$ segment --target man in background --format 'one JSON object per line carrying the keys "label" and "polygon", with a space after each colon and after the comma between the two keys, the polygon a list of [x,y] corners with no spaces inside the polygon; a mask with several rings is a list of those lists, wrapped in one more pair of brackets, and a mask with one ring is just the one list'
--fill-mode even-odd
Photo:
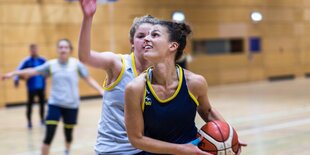
{"label": "man in background", "polygon": [[[37,75],[32,77],[28,79],[27,77],[20,77],[16,76],[14,80],[14,83],[15,87],[19,87],[19,79],[24,78],[27,84],[27,99],[27,108],[26,113],[28,124],[28,129],[32,129],[32,117],[31,119],[32,111],[32,106],[34,102],[35,97],[37,96],[39,100],[39,105],[40,109],[39,112],[41,121],[41,125],[44,125],[44,113],[45,93],[45,85],[46,85],[45,81],[45,77],[41,75]],[[30,44],[29,48],[30,52],[30,56],[23,60],[17,69],[20,70],[27,68],[31,68],[44,64],[46,60],[43,57],[39,56],[38,50],[36,44]]]}

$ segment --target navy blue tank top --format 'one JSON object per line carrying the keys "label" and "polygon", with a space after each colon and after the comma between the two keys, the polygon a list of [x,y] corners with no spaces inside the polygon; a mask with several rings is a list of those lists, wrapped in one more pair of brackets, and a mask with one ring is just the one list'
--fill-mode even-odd
{"label": "navy blue tank top", "polygon": [[172,143],[183,144],[188,143],[196,138],[197,133],[197,129],[195,123],[196,110],[198,103],[197,99],[190,93],[187,87],[186,82],[184,75],[183,70],[180,66],[177,66],[178,75],[179,79],[179,83],[177,88],[174,94],[169,98],[165,100],[162,100],[158,98],[151,85],[152,70],[150,67],[147,71],[147,77],[145,93],[144,102],[142,106],[144,121],[144,135],[148,137]]}

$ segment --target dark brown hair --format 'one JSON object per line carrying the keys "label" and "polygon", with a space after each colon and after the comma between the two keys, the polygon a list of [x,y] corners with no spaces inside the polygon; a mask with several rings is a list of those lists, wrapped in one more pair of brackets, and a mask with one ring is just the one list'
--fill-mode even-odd
{"label": "dark brown hair", "polygon": [[172,21],[167,21],[163,20],[158,23],[158,24],[167,28],[169,35],[169,41],[173,42],[177,42],[179,45],[179,46],[176,53],[175,60],[177,60],[181,57],[186,46],[188,34],[189,35],[192,31],[189,25],[185,23],[179,23]]}

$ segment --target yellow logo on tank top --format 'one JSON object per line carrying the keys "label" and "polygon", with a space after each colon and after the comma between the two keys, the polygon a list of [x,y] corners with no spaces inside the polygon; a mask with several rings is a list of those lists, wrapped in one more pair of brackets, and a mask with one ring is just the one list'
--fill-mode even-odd
{"label": "yellow logo on tank top", "polygon": [[152,102],[151,101],[147,101],[146,100],[145,105],[151,106],[152,104]]}
{"label": "yellow logo on tank top", "polygon": [[146,93],[147,95],[146,95],[145,100],[145,105],[150,106],[152,105],[152,101],[151,98],[150,98],[147,96],[148,95],[150,94],[148,90],[146,90]]}
{"label": "yellow logo on tank top", "polygon": [[150,98],[146,96],[145,99],[145,105],[150,106],[152,105],[152,102]]}

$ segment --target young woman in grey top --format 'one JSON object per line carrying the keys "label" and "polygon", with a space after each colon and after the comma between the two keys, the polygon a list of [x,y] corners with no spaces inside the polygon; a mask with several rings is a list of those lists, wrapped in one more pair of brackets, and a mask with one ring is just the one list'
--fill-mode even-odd
{"label": "young woman in grey top", "polygon": [[60,118],[62,118],[64,125],[65,138],[66,142],[65,146],[66,146],[65,154],[69,154],[69,150],[72,142],[72,135],[74,126],[77,122],[78,107],[80,103],[78,79],[81,77],[92,87],[98,90],[103,95],[103,90],[94,79],[90,77],[88,72],[85,66],[75,58],[71,57],[70,56],[72,52],[72,46],[70,41],[66,39],[60,39],[57,44],[57,48],[58,58],[50,60],[43,64],[37,67],[12,72],[8,73],[1,78],[5,79],[10,78],[16,75],[31,76],[40,74],[51,77],[51,88],[50,95],[48,101],[48,111],[46,119],[46,126],[45,137],[43,142],[42,151],[42,155],[47,155],[49,152],[50,145],[53,139]]}
{"label": "young woman in grey top", "polygon": [[103,86],[106,91],[103,96],[103,103],[101,117],[99,121],[97,141],[95,148],[96,154],[105,155],[111,155],[136,154],[142,151],[133,147],[129,141],[127,135],[124,122],[124,91],[126,85],[149,66],[148,62],[141,56],[145,49],[143,45],[144,39],[151,27],[157,20],[150,16],[145,16],[140,18],[136,18],[130,30],[130,41],[132,48],[132,53],[122,55],[111,52],[101,52],[101,53],[90,50],[90,36],[92,21],[96,8],[96,0],[80,0],[84,15],[79,40],[79,57],[81,61],[95,68],[103,69],[107,74],[107,78]]}

